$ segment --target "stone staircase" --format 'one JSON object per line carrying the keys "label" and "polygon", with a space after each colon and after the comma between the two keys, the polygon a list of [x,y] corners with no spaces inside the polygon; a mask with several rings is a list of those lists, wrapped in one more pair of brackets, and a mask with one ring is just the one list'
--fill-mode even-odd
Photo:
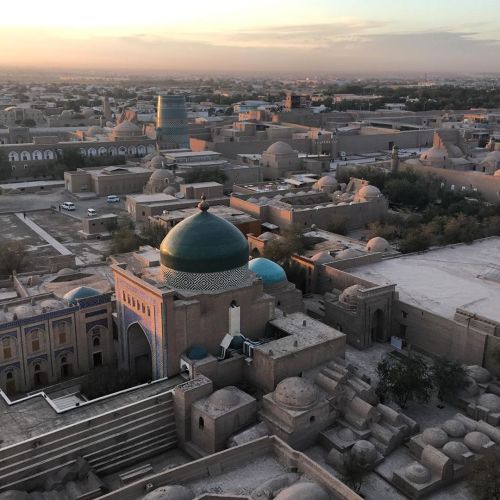
{"label": "stone staircase", "polygon": [[73,465],[80,456],[85,460],[96,474],[107,474],[175,447],[177,443],[172,392],[166,392],[77,423],[0,450],[0,492],[13,489],[29,491],[53,488],[46,488],[45,481],[63,467]]}

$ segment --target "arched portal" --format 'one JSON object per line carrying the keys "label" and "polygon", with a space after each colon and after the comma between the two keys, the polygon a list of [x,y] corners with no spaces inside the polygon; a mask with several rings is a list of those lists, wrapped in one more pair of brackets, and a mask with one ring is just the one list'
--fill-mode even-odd
{"label": "arched portal", "polygon": [[384,323],[385,317],[384,313],[381,309],[377,309],[374,313],[372,319],[372,324],[371,333],[372,341],[384,341]]}
{"label": "arched portal", "polygon": [[138,383],[144,383],[152,380],[152,356],[150,344],[144,331],[138,323],[134,323],[129,328],[128,333],[129,359],[130,369],[137,379]]}

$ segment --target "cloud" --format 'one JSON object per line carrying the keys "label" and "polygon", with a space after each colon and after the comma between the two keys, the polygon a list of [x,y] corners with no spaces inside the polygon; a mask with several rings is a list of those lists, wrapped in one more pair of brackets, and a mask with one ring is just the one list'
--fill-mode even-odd
{"label": "cloud", "polygon": [[[26,36],[13,45],[17,51],[4,51],[0,64],[35,65],[40,66],[107,69],[114,70],[165,72],[171,71],[212,72],[224,71],[237,72],[258,72],[298,74],[325,73],[331,74],[348,73],[418,72],[500,72],[500,61],[495,56],[499,48],[500,41],[493,37],[484,37],[481,31],[454,31],[445,27],[431,31],[388,33],[385,25],[349,20],[342,20],[337,22],[267,27],[220,33],[207,31],[194,33],[180,32],[131,32],[124,35],[86,33],[83,37],[81,33],[69,38],[48,33],[43,36],[37,32],[33,38]],[[10,40],[10,35],[0,32],[0,46]]]}

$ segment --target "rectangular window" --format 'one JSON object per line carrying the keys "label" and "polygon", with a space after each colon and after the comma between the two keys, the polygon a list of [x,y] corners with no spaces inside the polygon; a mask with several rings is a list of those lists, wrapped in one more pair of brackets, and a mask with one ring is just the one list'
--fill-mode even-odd
{"label": "rectangular window", "polygon": [[66,332],[60,332],[59,335],[59,344],[65,344],[67,341],[67,337]]}
{"label": "rectangular window", "polygon": [[39,351],[40,349],[40,341],[38,339],[34,339],[33,341],[32,339],[32,351],[35,352]]}
{"label": "rectangular window", "polygon": [[142,313],[145,313],[145,306],[146,305],[142,304]]}
{"label": "rectangular window", "polygon": [[406,313],[408,312],[402,311],[402,316],[403,318],[407,318],[408,314]]}
{"label": "rectangular window", "polygon": [[3,359],[6,360],[10,359],[12,356],[12,351],[10,347],[4,347],[3,350]]}
{"label": "rectangular window", "polygon": [[148,305],[147,310],[147,315],[149,318],[150,314],[150,308]]}

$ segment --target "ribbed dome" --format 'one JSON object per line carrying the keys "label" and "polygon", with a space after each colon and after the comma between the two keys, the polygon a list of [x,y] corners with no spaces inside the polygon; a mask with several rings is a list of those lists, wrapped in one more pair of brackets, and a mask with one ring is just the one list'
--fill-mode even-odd
{"label": "ribbed dome", "polygon": [[101,295],[101,292],[96,289],[89,287],[81,286],[71,290],[64,295],[64,299],[68,304],[73,305],[77,304],[77,300],[91,297]]}
{"label": "ribbed dome", "polygon": [[265,258],[257,258],[249,261],[249,269],[255,273],[259,277],[260,277],[265,284],[273,284],[280,283],[286,280],[286,276],[285,272],[281,266],[270,260]]}
{"label": "ribbed dome", "polygon": [[274,400],[286,407],[296,410],[304,410],[310,408],[317,401],[317,391],[315,386],[309,381],[300,377],[292,377],[285,379],[278,384],[273,395]]}
{"label": "ribbed dome", "polygon": [[244,236],[234,225],[222,218],[204,209],[177,224],[166,236],[160,246],[161,264],[168,269],[191,273],[212,273],[226,271],[248,265],[248,243]]}

